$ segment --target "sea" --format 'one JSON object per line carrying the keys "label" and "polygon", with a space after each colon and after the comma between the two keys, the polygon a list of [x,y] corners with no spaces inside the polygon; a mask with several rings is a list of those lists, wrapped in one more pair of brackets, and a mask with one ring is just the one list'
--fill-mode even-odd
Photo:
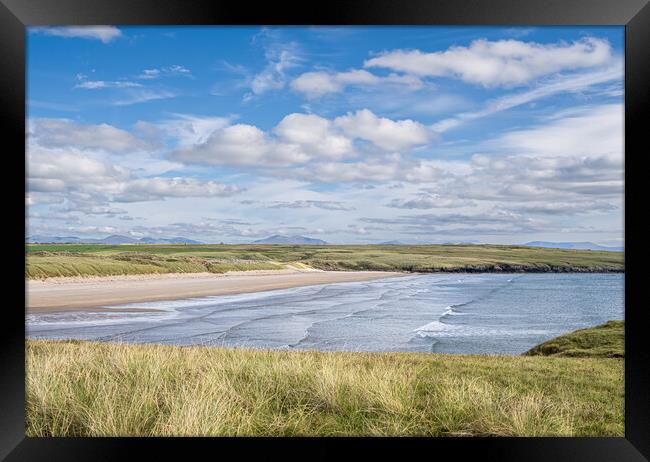
{"label": "sea", "polygon": [[[560,273],[474,274],[454,273],[450,274],[419,274],[360,282],[328,284],[227,296],[217,296],[110,306],[104,311],[78,311],[32,314],[26,316],[26,337],[36,339],[79,339],[107,342],[146,343],[256,348],[287,350],[429,352],[455,354],[518,355],[538,344],[564,333],[624,317],[624,273]],[[133,309],[157,310],[134,312]]]}

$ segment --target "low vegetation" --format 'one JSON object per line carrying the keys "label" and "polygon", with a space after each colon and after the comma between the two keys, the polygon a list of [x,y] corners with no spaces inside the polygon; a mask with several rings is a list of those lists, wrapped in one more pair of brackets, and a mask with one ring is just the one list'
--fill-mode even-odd
{"label": "low vegetation", "polygon": [[238,269],[275,269],[288,265],[327,270],[356,270],[438,272],[460,271],[465,272],[599,272],[624,271],[623,253],[618,252],[570,250],[493,245],[453,245],[385,246],[372,245],[354,246],[272,245],[125,245],[61,244],[28,244],[26,248],[26,276],[30,278],[44,278],[56,276],[80,276],[213,271],[220,272]]}
{"label": "low vegetation", "polygon": [[624,436],[624,413],[623,359],[613,358],[576,358],[448,355],[405,353],[366,353],[257,350],[91,343],[75,341],[27,341],[27,436],[290,435],[357,435],[502,436]]}
{"label": "low vegetation", "polygon": [[42,279],[50,277],[89,276],[107,276],[137,274],[176,273],[198,273],[202,272],[221,273],[229,271],[265,270],[280,269],[285,265],[269,261],[250,260],[231,258],[205,258],[196,256],[178,255],[161,255],[139,252],[123,252],[107,255],[92,253],[51,252],[41,251],[28,254],[26,269],[26,277],[32,279]]}
{"label": "low vegetation", "polygon": [[622,358],[625,356],[624,349],[624,321],[609,321],[601,325],[591,328],[581,329],[565,335],[563,335],[538,345],[524,354],[531,356],[541,355],[546,356],[571,357],[595,357]]}

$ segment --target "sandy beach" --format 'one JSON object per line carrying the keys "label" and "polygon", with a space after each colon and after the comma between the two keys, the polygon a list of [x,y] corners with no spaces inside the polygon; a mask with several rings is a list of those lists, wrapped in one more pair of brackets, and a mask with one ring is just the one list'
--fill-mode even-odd
{"label": "sandy beach", "polygon": [[27,280],[27,313],[91,309],[95,310],[102,306],[151,301],[177,299],[216,295],[229,295],[321,284],[361,281],[402,276],[406,273],[390,272],[360,271],[345,272],[339,271],[311,271],[288,269],[284,270],[232,272],[221,274],[203,273],[143,275],[85,278],[54,278],[43,280]]}

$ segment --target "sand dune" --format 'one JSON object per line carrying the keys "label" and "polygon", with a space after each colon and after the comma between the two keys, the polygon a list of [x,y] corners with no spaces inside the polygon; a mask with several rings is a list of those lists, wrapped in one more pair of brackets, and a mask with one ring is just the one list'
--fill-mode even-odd
{"label": "sand dune", "polygon": [[228,295],[321,284],[370,280],[405,275],[395,272],[355,271],[348,272],[287,269],[288,270],[232,272],[223,274],[202,273],[122,276],[94,278],[55,278],[44,280],[27,280],[27,312],[33,313],[51,311],[90,309],[96,309],[101,306],[150,301],[176,299],[215,295]]}

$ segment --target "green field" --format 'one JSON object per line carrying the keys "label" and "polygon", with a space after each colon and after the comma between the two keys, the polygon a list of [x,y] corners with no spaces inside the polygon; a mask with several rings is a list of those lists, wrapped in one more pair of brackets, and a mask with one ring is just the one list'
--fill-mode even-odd
{"label": "green field", "polygon": [[27,244],[26,249],[26,278],[44,278],[56,276],[96,276],[134,274],[186,272],[223,272],[233,270],[274,269],[294,265],[326,270],[344,270],[410,271],[417,272],[460,271],[474,272],[517,271],[542,272],[589,271],[593,272],[624,271],[623,253],[617,252],[567,250],[494,245],[355,246],[257,245],[127,245]]}
{"label": "green field", "polygon": [[612,358],[625,356],[624,349],[624,321],[609,321],[601,325],[591,328],[581,329],[565,335],[563,335],[538,345],[527,352],[526,355],[534,356],[537,355],[565,357],[608,357]]}
{"label": "green field", "polygon": [[76,342],[27,341],[27,436],[321,435],[536,436],[624,436],[624,389],[623,358],[579,358],[445,355],[417,353],[368,353],[256,350]]}

